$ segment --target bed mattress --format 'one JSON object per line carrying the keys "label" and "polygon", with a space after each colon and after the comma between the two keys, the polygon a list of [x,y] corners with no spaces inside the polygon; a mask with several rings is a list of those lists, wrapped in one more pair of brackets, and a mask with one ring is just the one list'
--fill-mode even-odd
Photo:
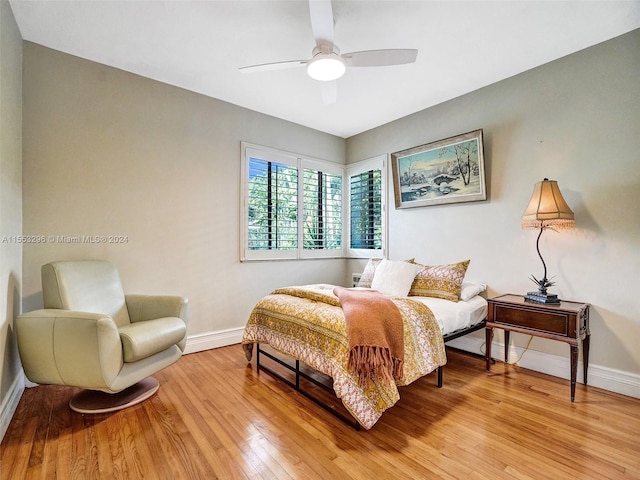
{"label": "bed mattress", "polygon": [[444,336],[457,330],[470,327],[483,321],[487,317],[488,309],[488,304],[486,299],[478,295],[466,301],[453,302],[451,301],[437,298],[412,296],[411,299],[419,301],[431,309]]}

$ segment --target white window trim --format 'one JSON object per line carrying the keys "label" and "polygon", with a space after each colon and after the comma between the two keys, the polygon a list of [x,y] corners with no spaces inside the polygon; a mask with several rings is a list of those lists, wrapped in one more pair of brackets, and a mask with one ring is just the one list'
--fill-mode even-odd
{"label": "white window trim", "polygon": [[[240,261],[289,260],[327,258],[343,258],[348,244],[348,238],[345,234],[345,227],[348,212],[344,204],[346,179],[344,166],[333,162],[245,142],[241,142],[241,190],[242,206],[240,214]],[[248,227],[248,159],[252,156],[258,158],[268,156],[270,160],[289,165],[298,169],[298,248],[294,250],[251,250],[247,249],[249,236]],[[305,168],[340,175],[343,179],[342,236],[342,248],[330,250],[304,250],[303,245],[303,226],[304,218],[302,214],[303,186],[304,177],[303,172]]]}
{"label": "white window trim", "polygon": [[[389,163],[388,155],[384,154],[348,165],[346,169],[345,180],[346,193],[343,201],[345,220],[343,224],[346,227],[343,232],[345,236],[345,240],[344,244],[347,250],[349,258],[377,258],[386,257],[387,253],[388,237],[388,211],[387,207],[388,203],[388,188],[387,167]],[[382,249],[356,249],[350,248],[351,227],[350,216],[350,178],[352,175],[377,168],[381,169],[381,199],[382,203],[381,207],[382,219]]]}

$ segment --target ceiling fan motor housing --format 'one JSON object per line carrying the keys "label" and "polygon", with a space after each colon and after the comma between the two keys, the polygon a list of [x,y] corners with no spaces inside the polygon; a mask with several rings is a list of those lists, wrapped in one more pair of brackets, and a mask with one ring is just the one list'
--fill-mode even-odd
{"label": "ceiling fan motor housing", "polygon": [[308,63],[307,68],[307,72],[311,78],[321,81],[332,81],[338,79],[345,73],[346,65],[340,54],[339,48],[334,45],[323,43],[318,43],[312,53],[312,58]]}

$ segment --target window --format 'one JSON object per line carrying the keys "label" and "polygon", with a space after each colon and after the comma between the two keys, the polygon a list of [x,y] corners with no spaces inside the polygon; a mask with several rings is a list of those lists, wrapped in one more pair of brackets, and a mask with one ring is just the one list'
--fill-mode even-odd
{"label": "window", "polygon": [[342,175],[327,173],[320,170],[305,169],[303,183],[303,210],[304,214],[303,229],[304,250],[342,250]]}
{"label": "window", "polygon": [[385,167],[386,158],[384,155],[352,165],[348,169],[347,175],[349,183],[349,240],[350,256],[365,257],[384,256],[385,246],[385,210],[386,206],[384,202],[386,196]]}
{"label": "window", "polygon": [[297,155],[243,143],[243,189],[244,207],[242,211],[242,260],[314,258],[323,257],[343,257],[343,184],[344,168],[340,165],[301,157]]}
{"label": "window", "polygon": [[298,177],[297,169],[287,164],[250,157],[249,162],[248,201],[248,250],[296,250],[298,244],[297,221]]}

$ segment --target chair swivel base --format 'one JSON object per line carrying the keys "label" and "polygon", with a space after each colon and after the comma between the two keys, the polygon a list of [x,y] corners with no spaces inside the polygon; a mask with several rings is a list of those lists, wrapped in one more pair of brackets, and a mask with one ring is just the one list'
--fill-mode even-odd
{"label": "chair swivel base", "polygon": [[112,394],[99,391],[89,390],[84,390],[80,392],[71,399],[69,403],[71,410],[84,414],[95,414],[115,412],[132,406],[142,402],[156,393],[159,387],[159,382],[153,377],[148,377],[118,393]]}

